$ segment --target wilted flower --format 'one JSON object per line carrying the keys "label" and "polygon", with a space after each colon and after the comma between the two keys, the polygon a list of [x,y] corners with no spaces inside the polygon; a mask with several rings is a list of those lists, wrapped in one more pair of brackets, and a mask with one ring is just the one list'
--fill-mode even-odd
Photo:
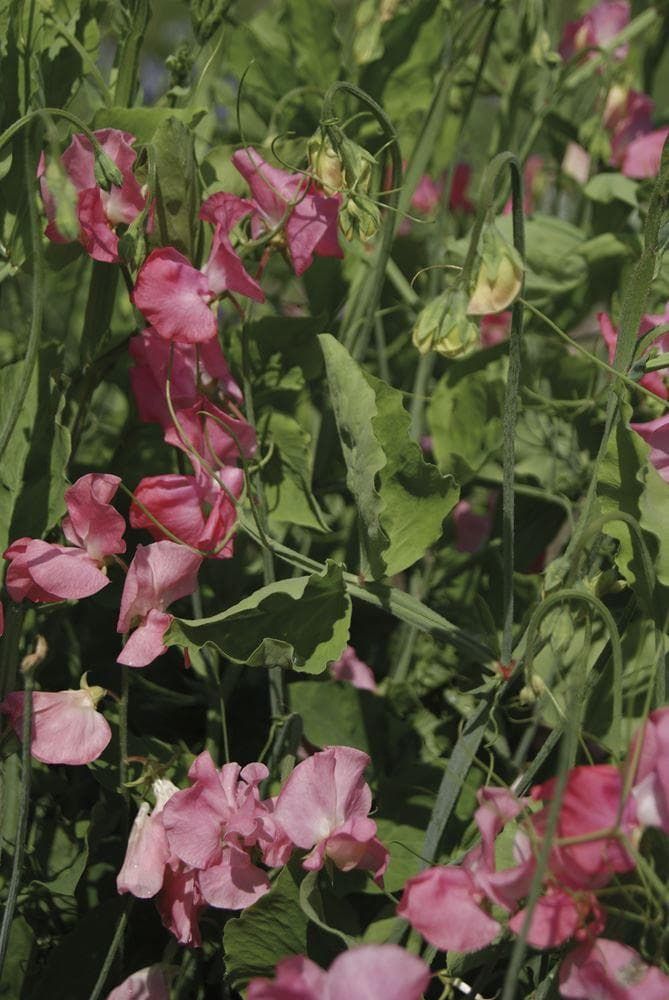
{"label": "wilted flower", "polygon": [[468,297],[464,290],[457,288],[445,292],[433,299],[420,313],[413,331],[413,343],[422,355],[432,350],[447,357],[456,357],[466,354],[475,349],[479,341],[479,332],[477,324],[468,317]]}
{"label": "wilted flower", "polygon": [[479,248],[479,267],[467,308],[468,315],[482,315],[501,312],[515,299],[521,289],[523,281],[523,262],[516,248],[505,239],[493,223],[484,226]]}

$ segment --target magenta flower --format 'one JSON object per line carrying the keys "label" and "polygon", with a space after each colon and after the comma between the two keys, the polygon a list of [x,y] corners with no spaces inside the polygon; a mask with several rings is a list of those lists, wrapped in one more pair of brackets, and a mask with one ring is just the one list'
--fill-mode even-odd
{"label": "magenta flower", "polygon": [[[597,314],[600,332],[607,346],[609,363],[613,364],[615,356],[618,336],[618,331],[608,314],[602,312]],[[669,398],[669,394],[665,382],[669,369],[649,373],[640,378],[640,384],[663,399]],[[663,314],[648,314],[643,317],[639,327],[638,336],[643,336],[651,331],[655,327],[669,322],[669,302]],[[669,350],[669,334],[665,333],[658,336],[656,344],[662,352]]]}
{"label": "magenta flower", "polygon": [[494,314],[490,314],[482,316],[480,322],[480,328],[481,346],[484,348],[489,348],[505,341],[509,335],[511,323],[511,311],[507,310],[500,313]]}
{"label": "magenta flower", "polygon": [[256,430],[242,417],[233,417],[205,398],[194,405],[176,412],[177,423],[170,426],[163,437],[166,442],[186,452],[197,475],[202,470],[211,472],[239,461],[240,455],[248,459],[254,456],[257,446]]}
{"label": "magenta flower", "polygon": [[[594,6],[580,19],[567,23],[564,29],[559,51],[564,60],[585,49],[604,46],[626,27],[630,20],[630,4],[625,0],[603,0]],[[624,59],[627,53],[627,45],[617,47],[613,54],[618,61]]]}
{"label": "magenta flower", "polygon": [[248,1000],[354,1000],[358,997],[379,998],[386,1000],[419,1000],[429,984],[430,974],[428,966],[418,957],[393,944],[364,945],[339,954],[326,972],[305,956],[292,956],[284,959],[276,966],[276,978],[272,980],[261,978],[252,979],[248,987]]}
{"label": "magenta flower", "polygon": [[[111,730],[106,720],[96,709],[97,704],[107,692],[99,686],[87,687],[84,681],[81,689],[56,692],[32,692],[32,720],[31,755],[44,763],[78,765],[90,763],[101,755],[111,739]],[[24,692],[9,693],[0,705],[0,712],[7,715],[18,738],[22,736]]]}
{"label": "magenta flower", "polygon": [[[217,474],[224,484],[225,490],[214,480],[202,472],[198,477],[173,474],[145,477],[135,489],[135,497],[157,520],[184,544],[212,554],[226,538],[226,543],[216,554],[216,558],[230,558],[233,553],[233,537],[231,532],[236,522],[236,509],[230,496],[240,499],[245,478],[241,469],[227,466]],[[134,503],[130,509],[129,519],[133,528],[145,528],[157,541],[168,536]]]}
{"label": "magenta flower", "polygon": [[559,980],[560,996],[568,1000],[594,1000],[598,998],[609,1000],[665,1000],[669,995],[669,978],[657,968],[644,963],[635,950],[621,943],[603,938],[598,938],[581,944],[567,955],[560,967]]}
{"label": "magenta flower", "polygon": [[295,846],[311,850],[302,863],[307,870],[320,870],[328,857],[342,871],[358,868],[372,870],[376,882],[381,883],[389,858],[388,853],[376,836],[376,825],[368,816],[372,802],[371,790],[364,780],[364,771],[370,762],[368,755],[351,747],[327,747],[298,764],[286,781],[278,796],[275,812],[276,819]]}
{"label": "magenta flower", "polygon": [[173,975],[164,967],[160,965],[153,965],[134,972],[108,994],[106,1000],[169,1000],[170,991],[169,985]]}
{"label": "magenta flower", "polygon": [[251,189],[253,210],[251,217],[251,230],[254,238],[275,230],[282,231],[284,243],[297,276],[303,274],[312,263],[314,255],[333,257],[343,257],[338,240],[338,215],[340,200],[339,195],[328,197],[318,192],[303,175],[290,173],[267,164],[252,146],[233,153],[232,161]]}
{"label": "magenta flower", "polygon": [[189,868],[197,869],[199,886],[204,900],[213,906],[229,909],[244,909],[269,890],[270,884],[266,872],[252,862],[250,852],[262,839],[265,808],[259,797],[258,784],[268,776],[267,768],[260,764],[251,764],[242,769],[235,763],[225,765],[218,771],[208,752],[202,752],[188,771],[192,786],[176,793],[166,805],[162,818],[171,853]]}
{"label": "magenta flower", "polygon": [[611,143],[611,164],[619,168],[624,175],[634,179],[654,178],[658,173],[663,146],[669,132],[668,127],[652,130],[652,114],[655,102],[648,95],[631,89],[627,90],[619,86],[615,86],[610,89],[604,113],[604,124],[610,135]]}
{"label": "magenta flower", "polygon": [[105,587],[109,581],[103,570],[107,557],[125,552],[125,543],[122,537],[125,526],[124,518],[109,504],[121,482],[117,476],[93,473],[82,477],[66,491],[65,498],[68,514],[63,520],[62,525],[65,536],[72,546],[63,546],[29,538],[16,539],[5,551],[4,558],[10,561],[6,576],[6,587],[13,601],[50,602],[88,597]]}
{"label": "magenta flower", "polygon": [[663,149],[669,134],[669,127],[664,127],[649,132],[635,139],[627,146],[622,160],[621,171],[625,176],[635,179],[655,178],[659,172]]}
{"label": "magenta flower", "polygon": [[484,513],[477,513],[473,508],[470,502],[466,500],[462,500],[457,503],[453,511],[456,550],[462,553],[474,553],[480,550],[489,538],[492,529],[493,513],[495,506],[496,498],[492,494],[491,499],[492,503],[488,503],[488,511]]}
{"label": "magenta flower", "polygon": [[653,420],[642,423],[631,423],[630,427],[645,440],[650,447],[649,460],[663,479],[669,484],[669,414],[665,414]]}
{"label": "magenta flower", "polygon": [[375,692],[377,688],[375,677],[371,668],[363,661],[359,659],[354,648],[348,644],[339,660],[330,664],[330,674],[335,680],[348,682],[359,689]]}
{"label": "magenta flower", "polygon": [[[85,135],[76,134],[61,158],[61,162],[77,193],[77,212],[80,230],[78,239],[91,257],[102,262],[115,263],[119,261],[117,236],[115,230],[116,225],[132,223],[145,207],[146,199],[132,171],[136,156],[132,148],[135,138],[129,133],[113,129],[103,129],[93,133],[104,151],[120,170],[123,176],[123,184],[119,187],[112,184],[108,192],[103,190],[96,181],[94,171],[95,157],[91,143]],[[47,186],[45,157],[42,153],[38,168],[41,192],[48,223],[45,233],[52,241],[62,243],[68,240],[57,230],[55,201]]]}
{"label": "magenta flower", "polygon": [[206,906],[199,885],[197,872],[178,861],[170,861],[165,870],[162,890],[155,899],[156,906],[166,929],[170,931],[180,944],[198,948],[201,944],[201,937],[198,922],[200,913]]}
{"label": "magenta flower", "polygon": [[645,826],[657,826],[669,835],[669,708],[660,708],[650,714],[640,732],[636,734],[631,744],[629,757],[633,761],[637,751],[638,739],[642,739],[632,793],[636,807],[636,816],[639,823]]}
{"label": "magenta flower", "polygon": [[146,546],[139,545],[127,574],[121,600],[117,631],[123,633],[134,629],[116,661],[134,667],[143,667],[167,650],[162,640],[174,616],[164,611],[172,602],[193,592],[197,586],[197,574],[203,559],[180,545],[168,540],[162,540]]}

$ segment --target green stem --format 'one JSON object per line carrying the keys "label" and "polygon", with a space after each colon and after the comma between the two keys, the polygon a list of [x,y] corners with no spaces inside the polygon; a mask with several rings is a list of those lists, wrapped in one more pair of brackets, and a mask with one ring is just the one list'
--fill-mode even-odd
{"label": "green stem", "polygon": [[125,908],[120,916],[111,942],[101,970],[88,1000],[99,1000],[106,983],[108,976],[117,953],[121,945],[131,911],[134,904],[134,897],[129,897],[126,903]]}
{"label": "green stem", "polygon": [[144,36],[151,12],[149,0],[133,0],[128,13],[129,29],[120,49],[120,54],[114,98],[117,106],[122,107],[129,107],[132,103],[136,87],[140,53]]}
{"label": "green stem", "polygon": [[30,226],[32,265],[33,269],[31,288],[31,314],[27,348],[19,384],[9,409],[9,413],[0,432],[0,461],[4,455],[22,409],[33,375],[37,359],[43,320],[44,290],[44,264],[43,251],[38,219],[35,191],[35,180],[37,165],[37,158],[33,156],[29,134],[24,135],[24,148],[25,178]]}
{"label": "green stem", "polygon": [[121,664],[121,694],[119,710],[119,780],[120,792],[124,800],[127,820],[129,807],[129,791],[126,784],[127,780],[128,734],[129,675],[129,667]]}
{"label": "green stem", "polygon": [[25,848],[30,801],[32,724],[33,708],[32,698],[33,686],[32,670],[28,670],[25,675],[22,723],[21,774],[21,782],[19,788],[19,805],[14,845],[14,851],[11,874],[0,933],[0,979],[4,967],[12,924],[17,905]]}

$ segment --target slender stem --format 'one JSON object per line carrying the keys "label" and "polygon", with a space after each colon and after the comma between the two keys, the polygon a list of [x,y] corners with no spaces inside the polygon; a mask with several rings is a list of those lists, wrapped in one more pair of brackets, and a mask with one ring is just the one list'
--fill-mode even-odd
{"label": "slender stem", "polygon": [[126,820],[129,807],[129,792],[127,786],[128,734],[129,675],[129,667],[121,664],[121,695],[119,707],[119,780],[120,792],[125,802]]}
{"label": "slender stem", "polygon": [[27,348],[20,381],[10,406],[8,415],[0,432],[0,461],[8,445],[20,414],[32,379],[37,359],[43,320],[44,288],[44,263],[42,242],[39,227],[35,191],[35,182],[37,159],[33,155],[29,134],[24,134],[24,178],[26,186],[30,227],[32,267],[31,302],[31,314]]}
{"label": "slender stem", "polygon": [[32,723],[33,707],[32,695],[33,689],[33,677],[32,670],[28,670],[25,674],[22,722],[21,781],[19,788],[19,804],[14,845],[14,852],[10,880],[0,933],[0,979],[4,967],[10,935],[18,898],[24,854],[30,803]]}
{"label": "slender stem", "polygon": [[114,98],[117,106],[124,107],[129,107],[132,103],[136,87],[140,53],[144,36],[149,20],[151,12],[149,0],[135,0],[130,6],[131,13],[127,14],[129,29],[120,49],[120,54]]}
{"label": "slender stem", "polygon": [[106,983],[108,976],[117,953],[121,945],[131,911],[134,904],[134,897],[130,896],[127,901],[125,908],[120,916],[111,942],[101,970],[88,1000],[99,1000]]}

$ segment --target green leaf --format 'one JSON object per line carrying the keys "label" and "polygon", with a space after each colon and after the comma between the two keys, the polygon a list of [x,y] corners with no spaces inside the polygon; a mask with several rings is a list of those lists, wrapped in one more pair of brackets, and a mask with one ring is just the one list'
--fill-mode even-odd
{"label": "green leaf", "polygon": [[271,456],[262,469],[265,498],[271,527],[274,522],[300,525],[318,531],[329,531],[328,525],[311,489],[312,461],[311,437],[294,418],[274,409],[269,409],[260,423],[261,436],[267,434],[273,449]]}
{"label": "green leaf", "polygon": [[437,384],[427,411],[428,424],[432,438],[432,447],[439,469],[443,472],[452,474],[461,485],[469,481],[502,445],[501,417],[503,398],[503,384],[501,373],[494,377],[486,370],[471,372],[465,367],[453,365]]}
{"label": "green leaf", "polygon": [[151,141],[159,127],[164,126],[172,118],[188,128],[194,128],[206,113],[206,108],[186,108],[152,107],[148,108],[140,107],[132,108],[112,107],[98,110],[94,116],[93,129],[112,128],[128,131],[141,143],[147,143]]}
{"label": "green leaf", "polygon": [[[43,879],[32,879],[31,885],[44,886],[54,895],[73,896],[88,863],[88,849],[87,836],[89,821],[85,821],[76,832],[70,827],[65,826],[62,821],[54,823],[49,839],[48,853]],[[78,833],[84,833],[87,838],[83,840],[79,838]]]}
{"label": "green leaf", "polygon": [[605,204],[609,204],[614,201],[621,201],[635,209],[638,205],[637,196],[638,183],[631,179],[619,173],[602,173],[590,179],[584,189],[584,194],[593,201]]}
{"label": "green leaf", "polygon": [[287,956],[305,954],[307,950],[307,929],[309,921],[299,902],[299,885],[304,873],[287,865],[274,882],[270,891],[242,913],[239,918],[229,920],[225,925],[223,941],[226,971],[233,989],[241,991],[254,976],[272,976],[277,963]]}
{"label": "green leaf", "polygon": [[291,668],[302,673],[321,673],[329,663],[339,658],[348,640],[352,604],[346,590],[341,567],[329,561],[323,573],[280,581],[264,587],[226,611],[209,618],[194,620],[175,619],[167,635],[166,643],[198,649],[208,643],[217,647],[228,659],[252,666]]}
{"label": "green leaf", "polygon": [[[55,524],[65,511],[63,495],[67,485],[65,474],[70,452],[70,435],[60,422],[62,397],[50,378],[49,369],[55,358],[43,351],[31,379],[18,419],[8,443],[0,471],[0,552],[11,541],[21,536],[40,537]],[[0,369],[0,399],[2,403],[0,425],[4,422],[22,377],[25,363],[21,361]]]}
{"label": "green leaf", "polygon": [[443,522],[457,501],[460,492],[452,476],[442,476],[435,466],[424,461],[419,445],[409,437],[410,418],[403,405],[402,394],[360,368],[341,344],[327,333],[319,337],[323,351],[332,402],[347,470],[347,483],[356,500],[360,521],[364,561],[363,572],[370,572],[375,579],[396,574],[416,562],[441,535]]}
{"label": "green leaf", "polygon": [[161,244],[175,247],[192,259],[194,254],[199,204],[199,185],[192,133],[187,126],[173,114],[158,125],[152,139],[152,144],[156,166],[156,222]]}
{"label": "green leaf", "polygon": [[285,5],[286,13],[286,24],[293,48],[295,68],[302,79],[324,90],[339,77],[339,56],[334,39],[334,14],[333,5],[327,0],[287,0]]}
{"label": "green leaf", "polygon": [[15,1000],[23,995],[22,984],[31,965],[31,957],[35,942],[35,938],[31,927],[23,917],[19,916],[14,919],[11,926],[7,954],[0,981],[0,999],[5,1000]]}

